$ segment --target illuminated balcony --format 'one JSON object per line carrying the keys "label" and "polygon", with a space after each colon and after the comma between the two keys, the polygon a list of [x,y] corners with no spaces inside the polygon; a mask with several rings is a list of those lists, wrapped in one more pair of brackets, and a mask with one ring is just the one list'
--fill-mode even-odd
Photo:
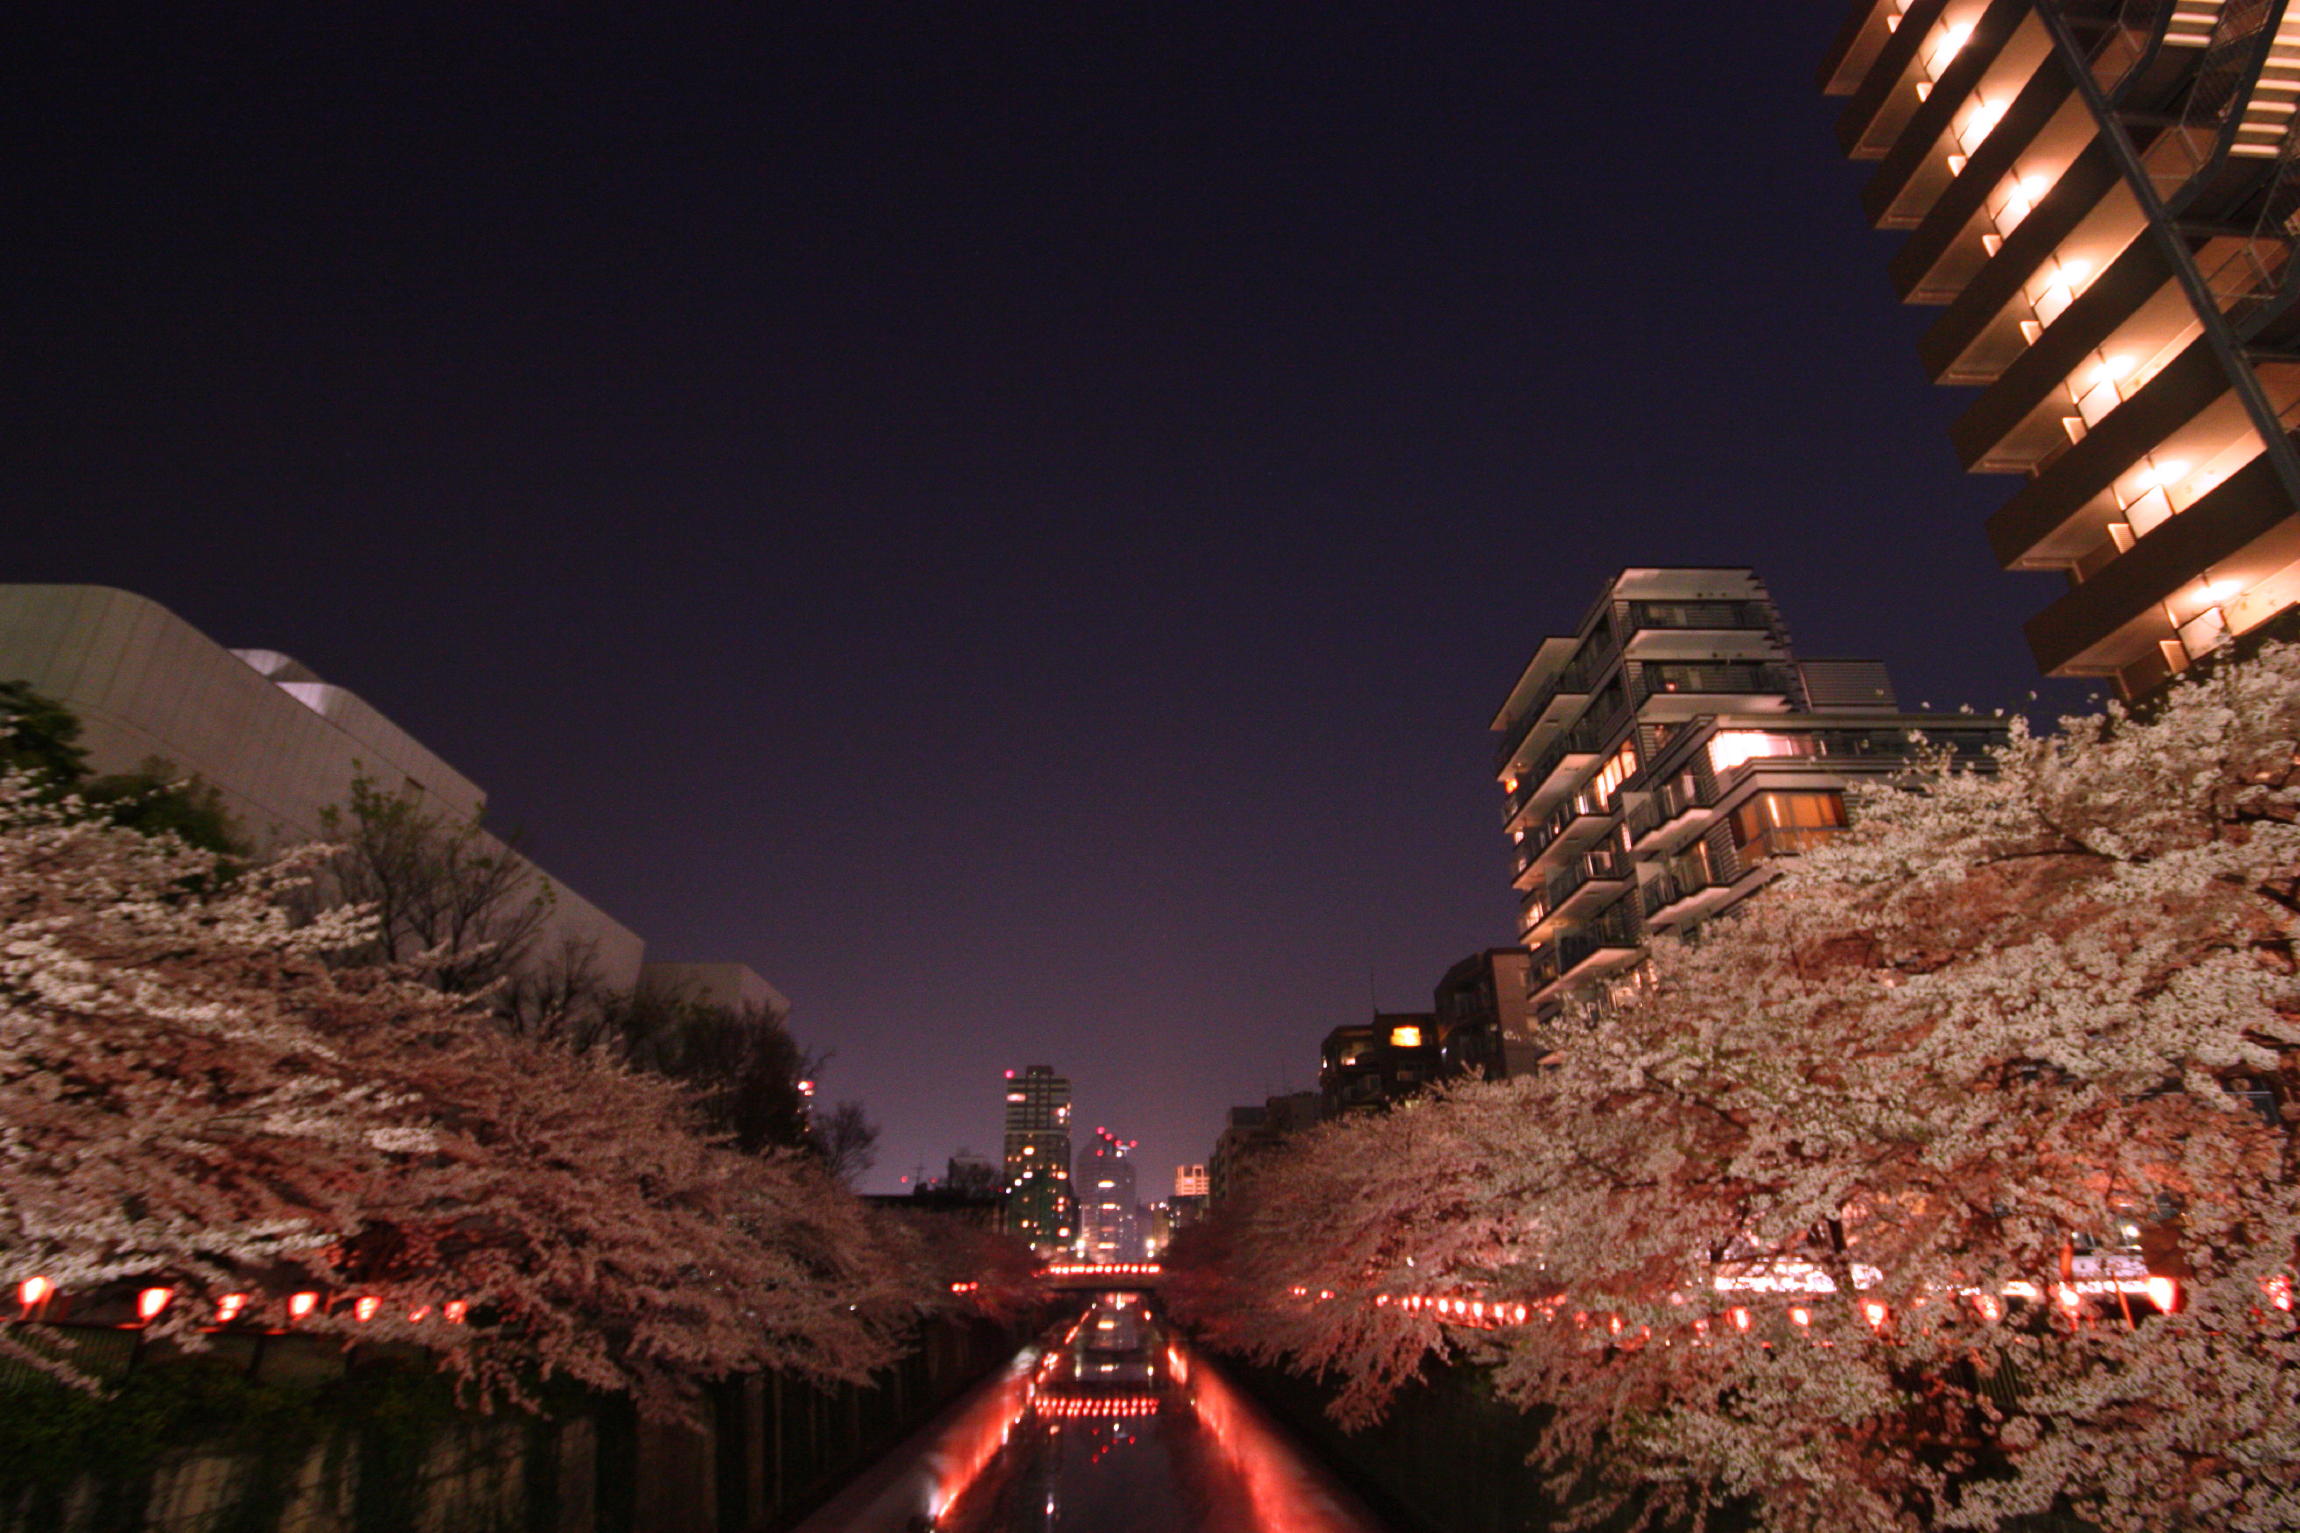
{"label": "illuminated balcony", "polygon": [[1983,472],[2026,472],[2047,466],[2175,364],[2201,336],[2201,326],[2158,244],[2138,241],[2077,298],[2035,344],[2009,366],[1952,427],[1952,439],[1968,469]]}
{"label": "illuminated balcony", "polygon": [[1622,902],[1587,930],[1571,932],[1541,946],[1535,953],[1529,975],[1530,1001],[1538,1006],[1560,998],[1569,989],[1591,983],[1631,967],[1642,959],[1644,951],[1629,901]]}
{"label": "illuminated balcony", "polygon": [[[1903,12],[1881,18],[1886,34],[1877,43],[1868,68],[1849,88],[1850,99],[1838,121],[1837,132],[1845,153],[1855,160],[1883,160],[1937,86],[1959,95],[1979,73],[1990,45],[1985,38],[1961,72],[1957,68],[1989,8],[1975,0],[1916,0]],[[2005,18],[1991,35],[2009,32],[2011,18]],[[1854,46],[1865,49],[1869,39],[1862,36]],[[1893,10],[1889,4],[1877,8],[1881,13]]]}
{"label": "illuminated balcony", "polygon": [[2169,673],[2270,616],[2295,594],[2286,590],[2285,572],[2300,558],[2300,523],[2271,460],[2262,454],[2030,621],[2026,633],[2042,664],[2067,674],[2120,675],[2136,665]]}
{"label": "illuminated balcony", "polygon": [[1783,662],[1722,661],[1709,663],[1661,662],[1642,664],[1630,690],[1640,720],[1673,719],[1724,712],[1757,712],[1789,709],[1801,695],[1801,683],[1794,666]]}
{"label": "illuminated balcony", "polygon": [[1648,931],[1656,934],[1687,929],[1733,904],[1771,876],[1772,870],[1755,866],[1725,880],[1697,880],[1663,872],[1643,885],[1640,892]]}
{"label": "illuminated balcony", "polygon": [[1506,800],[1505,829],[1515,833],[1576,788],[1600,759],[1616,746],[1631,724],[1628,715],[1616,713],[1600,718],[1585,718],[1555,742],[1515,778]]}
{"label": "illuminated balcony", "polygon": [[1515,850],[1516,875],[1512,885],[1521,892],[1529,892],[1542,883],[1566,857],[1586,850],[1602,840],[1614,824],[1614,810],[1578,796],[1557,807],[1539,827],[1527,831]]}
{"label": "illuminated balcony", "polygon": [[[2037,136],[2069,100],[2071,85],[2060,67],[2044,67],[2051,54],[2050,36],[2025,0],[1996,0],[1977,17],[1953,56],[1941,61],[1929,80],[1911,80],[1908,89],[1917,104],[1894,136],[1862,197],[1867,213],[1879,227],[1914,229],[1955,186],[1969,204],[2013,169],[2017,159],[2034,153],[2051,162],[2027,166],[2030,171],[2057,173],[2083,141],[2082,123],[2076,142],[2052,151],[2038,149]],[[1926,73],[1925,57],[1920,53],[1916,72]]]}
{"label": "illuminated balcony", "polygon": [[1636,875],[1630,857],[1607,849],[1583,854],[1568,865],[1566,871],[1548,881],[1539,908],[1545,913],[1525,930],[1527,941],[1539,940],[1570,927],[1610,904],[1630,888]]}
{"label": "illuminated balcony", "polygon": [[1949,302],[1948,309],[1920,341],[1920,358],[1935,382],[1980,385],[1994,383],[2132,244],[2146,227],[2139,203],[2122,179],[2108,145],[2096,138],[1968,281],[1918,265],[1920,231],[1894,265],[1906,299]]}
{"label": "illuminated balcony", "polygon": [[1630,837],[1632,854],[1642,855],[1663,842],[1671,842],[1705,828],[1714,821],[1715,791],[1694,779],[1689,788],[1683,780],[1672,780],[1642,797],[1627,813],[1624,821]]}

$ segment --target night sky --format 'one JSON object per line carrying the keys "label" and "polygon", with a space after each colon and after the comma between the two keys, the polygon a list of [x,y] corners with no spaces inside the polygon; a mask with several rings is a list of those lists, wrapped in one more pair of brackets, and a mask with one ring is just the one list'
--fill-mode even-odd
{"label": "night sky", "polygon": [[1865,228],[1814,77],[1840,6],[834,3],[762,6],[296,5],[15,12],[3,36],[6,580],[101,582],[151,595],[226,644],[277,647],[367,698],[480,783],[548,869],[647,937],[654,957],[743,959],[792,997],[801,1040],[836,1051],[825,1092],[863,1100],[887,1131],[872,1187],[998,1139],[1002,1069],[1051,1062],[1075,1078],[1080,1121],[1141,1139],[1146,1196],[1210,1148],[1227,1105],[1313,1084],[1319,1038],[1369,1008],[1414,1009],[1454,958],[1510,939],[1512,910],[1485,727],[1542,635],[1570,626],[1623,564],[1754,564],[1784,606],[1801,653],[1886,659],[1907,703],[2021,705],[2037,682],[2018,628],[2054,583],[1994,569],[1979,526],[2011,486],[1959,475],[1943,432],[1961,397],[1926,384],[1884,272],[1892,240]]}

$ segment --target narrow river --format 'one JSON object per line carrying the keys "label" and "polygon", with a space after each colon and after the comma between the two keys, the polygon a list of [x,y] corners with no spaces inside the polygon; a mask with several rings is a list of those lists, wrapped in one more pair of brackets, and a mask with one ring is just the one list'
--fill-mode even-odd
{"label": "narrow river", "polygon": [[930,1529],[937,1533],[1382,1533],[1382,1527],[1321,1467],[1292,1445],[1255,1407],[1164,1328],[1140,1295],[1106,1293],[1072,1323],[1019,1355],[1004,1376],[883,1467],[880,1473],[803,1526],[802,1533],[885,1533]]}

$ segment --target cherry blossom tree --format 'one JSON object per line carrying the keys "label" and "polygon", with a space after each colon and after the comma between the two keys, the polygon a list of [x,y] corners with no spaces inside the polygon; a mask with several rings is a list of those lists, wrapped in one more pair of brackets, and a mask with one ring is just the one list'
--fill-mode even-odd
{"label": "cherry blossom tree", "polygon": [[1734,1506],[1772,1529],[1998,1528],[2023,1515],[2076,1516],[2104,1529],[2300,1527],[2300,1344],[2289,1309],[2300,1221],[2291,1102],[2300,1080],[2300,989],[2293,946],[2300,890],[2300,649],[2274,647],[2174,688],[2154,712],[2071,719],[2051,738],[2017,731],[1990,774],[1959,774],[1942,761],[1856,799],[1854,827],[1692,941],[1661,943],[1638,994],[1563,1043],[1556,1067],[1530,1079],[1460,1086],[1377,1117],[1327,1125],[1261,1171],[1184,1301],[1230,1344],[1338,1379],[1337,1415],[1363,1421],[1433,1359],[1488,1362],[1504,1395],[1544,1415],[1543,1453],[1586,1522],[1632,1510],[1657,1525]]}
{"label": "cherry blossom tree", "polygon": [[[678,1409],[702,1377],[773,1366],[853,1379],[890,1360],[901,1329],[934,1294],[903,1272],[862,1206],[801,1153],[740,1154],[693,1129],[691,1098],[676,1084],[505,1032],[485,1014],[484,998],[456,997],[420,980],[423,964],[343,966],[340,955],[373,950],[373,915],[352,907],[311,913],[301,893],[319,853],[219,878],[215,855],[110,823],[21,771],[0,772],[0,1279],[43,1279],[68,1296],[149,1283],[175,1292],[152,1329],[194,1346],[225,1294],[252,1294],[245,1317],[278,1322],[286,1293],[299,1287],[330,1296],[302,1325],[422,1343],[489,1394],[520,1394],[550,1375],[633,1392],[648,1410]],[[69,1371],[35,1326],[0,1332],[0,1352]]]}

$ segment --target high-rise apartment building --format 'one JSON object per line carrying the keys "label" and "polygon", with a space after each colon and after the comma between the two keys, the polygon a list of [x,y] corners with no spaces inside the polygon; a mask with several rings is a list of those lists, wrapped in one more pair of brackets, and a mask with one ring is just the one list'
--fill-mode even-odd
{"label": "high-rise apartment building", "polygon": [[1869,661],[1795,659],[1780,615],[1754,571],[1730,568],[1626,569],[1610,583],[1573,632],[1545,639],[1493,723],[1528,964],[1526,984],[1536,1026],[1603,998],[1637,969],[1653,934],[1684,930],[1742,900],[1778,872],[1777,859],[1803,852],[1847,823],[1843,791],[1851,781],[1894,774],[1909,762],[1912,730],[1978,764],[2009,727],[1999,718],[1900,712],[1882,665]]}
{"label": "high-rise apartment building", "polygon": [[1890,267],[1903,301],[1941,308],[1919,348],[1935,381],[1980,389],[1951,431],[1968,470],[2017,476],[2020,484],[1987,526],[1994,553],[2007,568],[2062,572],[2068,587],[2026,625],[2038,665],[2053,675],[2111,677],[2127,696],[2141,694],[2242,634],[2289,629],[2300,592],[2300,458],[2290,432],[2300,417],[2300,271],[2291,259],[2300,193],[2300,7],[2273,0],[1859,0],[1823,67],[1824,89],[1846,98],[1838,136],[1852,158],[1877,162],[1862,199],[1878,227],[1908,232]]}
{"label": "high-rise apartment building", "polygon": [[1137,1178],[1130,1153],[1135,1142],[1119,1140],[1105,1128],[1097,1128],[1076,1162],[1074,1181],[1079,1193],[1080,1255],[1097,1262],[1133,1262],[1143,1259],[1143,1223],[1136,1199]]}
{"label": "high-rise apartment building", "polygon": [[1076,1242],[1078,1228],[1076,1204],[1070,1174],[1070,1082],[1045,1065],[1033,1065],[1022,1071],[1005,1072],[1004,1207],[1006,1230],[1031,1244],[1042,1255],[1066,1254]]}

